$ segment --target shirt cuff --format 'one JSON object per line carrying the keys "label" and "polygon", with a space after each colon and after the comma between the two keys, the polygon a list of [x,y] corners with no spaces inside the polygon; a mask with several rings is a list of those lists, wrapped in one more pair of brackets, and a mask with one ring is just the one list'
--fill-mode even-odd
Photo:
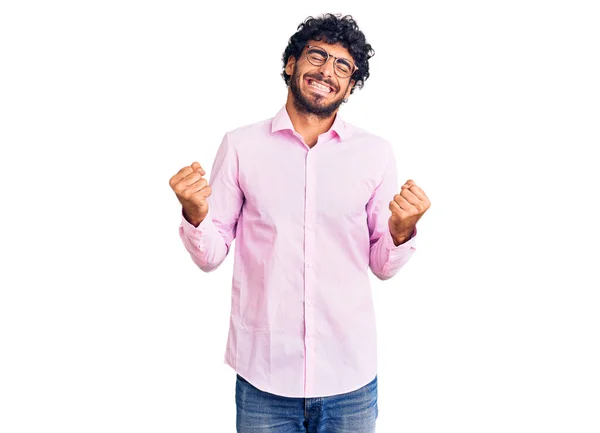
{"label": "shirt cuff", "polygon": [[387,229],[385,237],[386,246],[392,256],[403,253],[409,250],[416,251],[416,239],[417,229],[415,226],[412,236],[405,242],[397,246],[394,243],[391,233]]}
{"label": "shirt cuff", "polygon": [[216,230],[212,221],[210,209],[206,216],[200,224],[196,227],[189,222],[184,216],[182,209],[181,222],[181,227],[183,234],[184,234],[191,238],[198,240],[208,233]]}

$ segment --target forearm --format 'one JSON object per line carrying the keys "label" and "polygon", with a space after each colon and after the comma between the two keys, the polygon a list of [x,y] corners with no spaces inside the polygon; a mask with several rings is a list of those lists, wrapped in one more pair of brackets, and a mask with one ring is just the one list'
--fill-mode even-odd
{"label": "forearm", "polygon": [[179,233],[185,247],[195,264],[204,272],[210,272],[216,269],[224,260],[228,253],[229,247],[225,240],[213,223],[209,213],[203,220],[195,225],[194,220],[188,221],[183,213]]}
{"label": "forearm", "polygon": [[[412,234],[408,239],[393,239],[391,233],[388,232],[370,247],[370,260],[369,264],[372,271],[380,280],[387,280],[394,276],[411,257],[416,249],[416,240],[415,238],[416,232]],[[404,241],[397,244],[396,241]]]}

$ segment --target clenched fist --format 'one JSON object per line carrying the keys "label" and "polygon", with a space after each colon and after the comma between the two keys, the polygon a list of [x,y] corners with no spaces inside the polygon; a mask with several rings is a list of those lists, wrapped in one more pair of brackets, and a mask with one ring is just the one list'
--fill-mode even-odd
{"label": "clenched fist", "polygon": [[211,188],[208,184],[207,180],[203,178],[205,171],[198,162],[194,162],[191,166],[187,166],[183,168],[170,179],[169,183],[183,207],[183,215],[188,222],[197,227],[204,219],[208,212],[208,204],[207,199],[211,194]]}
{"label": "clenched fist", "polygon": [[389,220],[389,228],[396,247],[411,238],[417,222],[429,208],[431,204],[429,200],[421,188],[419,188],[412,180],[408,180],[401,188],[401,192],[395,195],[389,206],[392,214]]}

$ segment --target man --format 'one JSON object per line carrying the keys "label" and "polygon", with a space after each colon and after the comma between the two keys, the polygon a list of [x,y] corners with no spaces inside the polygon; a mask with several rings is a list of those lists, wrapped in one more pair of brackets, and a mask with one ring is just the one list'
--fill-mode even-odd
{"label": "man", "polygon": [[327,14],[317,18],[309,17],[291,38],[283,56],[283,77],[289,89],[286,104],[273,118],[226,133],[213,163],[210,184],[203,177],[206,173],[198,162],[183,168],[169,181],[183,207],[180,236],[193,261],[204,271],[211,272],[222,263],[236,237],[230,325],[224,361],[236,371],[237,432],[374,432],[377,415],[376,332],[368,268],[381,280],[392,278],[415,251],[416,223],[431,205],[425,193],[410,179],[398,190],[395,159],[389,142],[342,121],[337,114],[339,107],[368,77],[373,50],[352,18]]}

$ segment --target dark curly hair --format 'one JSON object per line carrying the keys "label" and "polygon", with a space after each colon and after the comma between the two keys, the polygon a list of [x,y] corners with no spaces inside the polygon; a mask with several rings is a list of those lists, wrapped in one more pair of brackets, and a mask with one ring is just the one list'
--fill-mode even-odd
{"label": "dark curly hair", "polygon": [[351,91],[353,94],[355,87],[362,88],[364,83],[370,75],[368,61],[375,53],[371,45],[367,43],[364,34],[360,31],[356,22],[350,15],[342,16],[338,14],[325,14],[317,18],[309,17],[298,26],[298,31],[289,39],[288,44],[283,54],[283,69],[282,76],[287,86],[291,77],[285,71],[288,60],[292,55],[297,60],[309,40],[321,41],[331,44],[339,43],[348,50],[358,68],[351,77],[355,84]]}

